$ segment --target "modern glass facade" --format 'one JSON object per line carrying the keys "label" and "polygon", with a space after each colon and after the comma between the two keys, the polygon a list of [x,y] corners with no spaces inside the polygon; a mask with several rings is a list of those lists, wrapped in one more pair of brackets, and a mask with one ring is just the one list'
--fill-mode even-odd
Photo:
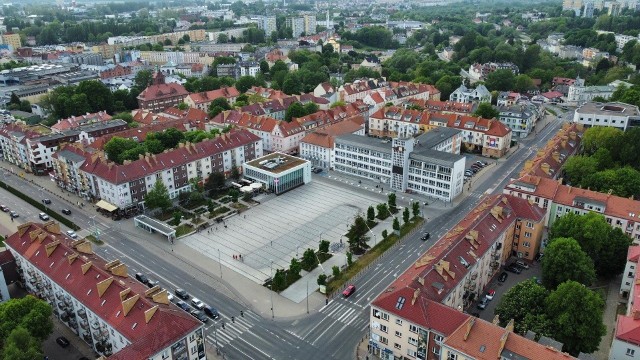
{"label": "modern glass facade", "polygon": [[273,174],[260,171],[250,167],[245,167],[244,174],[245,177],[265,184],[267,189],[278,195],[302,185],[305,184],[304,171],[305,173],[305,167],[301,167],[297,169],[279,174]]}

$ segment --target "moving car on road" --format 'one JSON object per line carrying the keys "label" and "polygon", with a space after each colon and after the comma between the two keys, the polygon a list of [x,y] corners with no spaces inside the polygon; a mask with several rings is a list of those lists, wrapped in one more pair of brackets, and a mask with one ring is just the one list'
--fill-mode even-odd
{"label": "moving car on road", "polygon": [[71,210],[64,208],[66,209],[63,209],[61,210],[63,214],[70,215],[71,215]]}
{"label": "moving car on road", "polygon": [[0,210],[4,212],[9,212],[9,208],[8,207],[4,205],[0,205]]}
{"label": "moving car on road", "polygon": [[38,215],[41,220],[46,221],[50,219],[48,215],[44,213],[39,213],[39,215]]}
{"label": "moving car on road", "polygon": [[430,233],[428,232],[426,233],[422,236],[421,240],[424,241],[428,240],[430,237]]}
{"label": "moving car on road", "polygon": [[355,285],[352,284],[348,286],[347,287],[343,292],[343,296],[346,298],[352,295],[356,290],[356,289]]}
{"label": "moving car on road", "polygon": [[19,216],[19,214],[18,213],[14,211],[10,211],[9,213],[11,218],[18,218]]}
{"label": "moving car on road", "polygon": [[47,198],[46,198],[41,201],[45,204],[51,204],[51,200]]}

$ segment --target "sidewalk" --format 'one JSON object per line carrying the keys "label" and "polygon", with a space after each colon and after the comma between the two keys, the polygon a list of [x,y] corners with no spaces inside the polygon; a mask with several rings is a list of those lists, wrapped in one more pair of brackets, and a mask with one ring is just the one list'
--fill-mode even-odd
{"label": "sidewalk", "polygon": [[617,316],[617,311],[618,305],[622,302],[619,294],[620,284],[622,281],[622,274],[620,274],[609,281],[607,288],[605,307],[603,317],[603,322],[606,327],[606,333],[602,338],[598,350],[593,354],[599,359],[606,359],[609,357],[609,353],[615,331]]}

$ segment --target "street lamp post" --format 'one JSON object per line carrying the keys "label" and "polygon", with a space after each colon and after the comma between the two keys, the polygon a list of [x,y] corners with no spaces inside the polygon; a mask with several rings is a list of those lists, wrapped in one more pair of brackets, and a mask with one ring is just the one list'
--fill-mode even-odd
{"label": "street lamp post", "polygon": [[270,295],[271,303],[271,307],[272,319],[274,319],[274,314],[273,295],[273,260],[271,260],[271,267],[270,265],[271,272],[270,270],[271,276]]}
{"label": "street lamp post", "polygon": [[220,272],[220,276],[222,280],[222,272],[221,259],[221,255],[220,250],[218,247],[219,262]]}
{"label": "street lamp post", "polygon": [[306,298],[307,314],[309,314],[309,285],[309,281],[307,278],[306,289],[307,294]]}

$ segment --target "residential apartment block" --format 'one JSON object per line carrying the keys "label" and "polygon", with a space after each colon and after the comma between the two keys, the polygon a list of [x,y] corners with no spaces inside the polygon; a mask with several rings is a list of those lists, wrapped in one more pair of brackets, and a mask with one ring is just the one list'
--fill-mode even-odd
{"label": "residential apartment block", "polygon": [[165,76],[160,72],[156,72],[153,76],[153,80],[152,85],[149,86],[139,94],[137,98],[139,106],[139,108],[158,112],[170,107],[176,106],[184,100],[189,93],[182,85],[175,83],[165,83]]}
{"label": "residential apartment block", "polygon": [[514,253],[519,254],[524,245],[542,237],[543,221],[543,212],[523,199],[505,195],[488,196],[463,219],[438,241],[371,303],[369,343],[375,355],[385,359],[411,358],[422,359],[450,359],[454,360],[471,359],[572,359],[569,355],[552,348],[544,346],[514,333],[512,323],[503,328],[462,312],[484,293],[484,289],[508,258]]}
{"label": "residential apartment block", "polygon": [[581,124],[587,127],[600,126],[615,127],[624,131],[631,127],[640,126],[640,111],[638,107],[634,105],[618,102],[601,103],[599,102],[587,102],[578,107],[575,111],[574,115],[573,122]]}
{"label": "residential apartment block", "polygon": [[275,16],[262,16],[258,18],[258,28],[264,31],[265,35],[265,37],[270,37],[273,32],[277,31],[276,18]]}
{"label": "residential apartment block", "polygon": [[544,113],[544,111],[540,111],[537,106],[531,103],[527,105],[524,104],[498,107],[499,115],[499,121],[510,128],[515,138],[526,138],[533,130],[536,123]]}
{"label": "residential apartment block", "polygon": [[302,33],[304,33],[306,29],[305,26],[305,18],[303,17],[287,17],[285,21],[286,21],[285,26],[288,28],[292,29],[292,33],[294,38],[300,37]]}
{"label": "residential apartment block", "polygon": [[300,140],[305,136],[305,130],[298,122],[287,122],[264,116],[256,116],[234,110],[229,110],[219,114],[207,123],[207,130],[223,126],[232,125],[247,130],[262,139],[262,145],[265,152],[279,152],[291,154],[298,152]]}
{"label": "residential apartment block", "polygon": [[471,115],[477,109],[477,104],[473,103],[464,103],[448,101],[433,100],[413,99],[409,99],[405,106],[405,107],[412,106],[416,106],[426,111],[448,114],[465,115]]}
{"label": "residential apartment block", "polygon": [[594,212],[602,214],[610,226],[618,228],[624,233],[633,239],[636,244],[640,244],[640,201],[608,194],[561,184],[561,180],[547,178],[528,175],[512,181],[506,186],[503,192],[529,200],[534,204],[545,210],[546,226],[552,226],[556,219],[568,213],[584,214]]}
{"label": "residential apartment block", "polygon": [[477,151],[484,156],[498,158],[504,156],[510,147],[512,132],[510,128],[495,119],[486,119],[452,114],[432,113],[428,111],[408,110],[395,107],[388,107],[380,110],[370,116],[368,130],[370,135],[384,137],[411,136],[438,127],[445,127],[457,129],[462,132],[462,141],[467,151]]}
{"label": "residential apartment block", "polygon": [[[175,198],[182,192],[191,190],[191,180],[199,179],[205,181],[212,172],[221,172],[228,176],[234,168],[240,169],[243,163],[262,156],[262,142],[258,137],[245,130],[240,129],[195,144],[181,143],[178,148],[158,154],[147,154],[134,161],[126,161],[120,165],[97,156],[91,156],[81,165],[79,170],[81,179],[75,182],[84,186],[79,190],[90,194],[95,199],[99,198],[121,208],[133,205],[142,205],[147,192],[152,189],[156,181],[161,181],[167,188],[171,198]],[[61,173],[54,176],[62,177],[67,175]]]}
{"label": "residential apartment block", "polygon": [[333,170],[373,180],[402,192],[415,192],[446,201],[451,201],[462,192],[463,176],[465,165],[465,157],[460,155],[460,132],[453,129],[437,128],[416,137],[395,138],[391,141],[349,134],[336,137],[334,143],[334,159]]}
{"label": "residential apartment block", "polygon": [[474,89],[468,88],[463,84],[451,93],[449,100],[453,102],[472,103],[491,102],[492,96],[488,89],[483,85],[479,85]]}
{"label": "residential apartment block", "polygon": [[589,101],[593,101],[596,97],[600,98],[609,99],[616,89],[615,86],[610,85],[596,86],[585,86],[585,79],[577,78],[574,84],[570,85],[567,94],[567,99],[566,103],[570,105],[577,106]]}
{"label": "residential apartment block", "polygon": [[240,93],[235,87],[223,87],[219,89],[197,93],[192,93],[188,95],[184,98],[184,102],[190,107],[199,109],[205,112],[208,112],[210,104],[217,98],[223,98],[227,100],[230,105],[233,105]]}
{"label": "residential apartment block", "polygon": [[516,76],[519,72],[518,66],[512,63],[496,63],[492,62],[490,63],[480,64],[476,63],[471,65],[469,69],[469,74],[471,78],[476,81],[481,81],[485,80],[488,75],[498,70],[511,70]]}
{"label": "residential apartment block", "polygon": [[154,360],[195,360],[206,359],[204,325],[196,319],[170,302],[167,291],[157,286],[150,289],[128,275],[127,266],[119,260],[107,261],[94,253],[90,241],[69,239],[57,223],[51,221],[44,224],[26,223],[18,226],[17,232],[7,237],[5,244],[15,259],[21,279],[28,292],[52,305],[54,316],[102,357],[117,360],[143,359]]}
{"label": "residential apartment block", "polygon": [[335,160],[334,149],[336,136],[347,134],[353,134],[363,136],[365,135],[365,120],[360,116],[356,116],[325,127],[319,128],[308,134],[300,141],[299,157],[310,161],[312,165],[326,169],[333,169]]}
{"label": "residential apartment block", "polygon": [[620,294],[628,298],[625,313],[617,316],[615,329],[608,360],[621,360],[634,359],[640,355],[640,272],[638,266],[638,259],[640,256],[640,246],[631,246],[628,251],[627,264],[623,275]]}

